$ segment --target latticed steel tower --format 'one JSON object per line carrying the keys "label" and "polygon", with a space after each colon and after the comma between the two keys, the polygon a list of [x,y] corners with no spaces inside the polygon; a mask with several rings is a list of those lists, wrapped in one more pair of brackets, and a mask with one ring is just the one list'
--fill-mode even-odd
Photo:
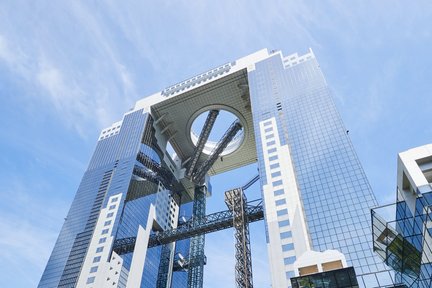
{"label": "latticed steel tower", "polygon": [[233,226],[235,230],[235,245],[236,255],[235,276],[237,287],[242,287],[249,288],[253,287],[252,280],[252,264],[250,244],[249,224],[247,210],[247,200],[241,188],[238,188],[225,192],[225,201],[229,208],[233,213]]}

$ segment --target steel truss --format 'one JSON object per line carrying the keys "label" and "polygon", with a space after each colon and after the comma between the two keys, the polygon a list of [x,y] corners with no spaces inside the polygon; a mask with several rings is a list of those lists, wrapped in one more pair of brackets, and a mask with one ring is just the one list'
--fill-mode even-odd
{"label": "steel truss", "polygon": [[247,201],[242,188],[237,188],[232,190],[225,192],[225,201],[230,210],[233,211],[233,224],[235,231],[234,235],[236,241],[235,245],[236,251],[235,258],[236,256],[235,274],[236,282],[238,288],[253,288],[252,273],[252,265],[250,243],[249,224],[247,210]]}
{"label": "steel truss", "polygon": [[[179,259],[173,263],[173,272],[181,271],[185,272],[188,271],[190,263],[193,262],[191,263],[195,262],[195,259],[189,257],[185,257],[187,258]],[[207,260],[206,256],[204,256],[204,265],[206,264]]]}
{"label": "steel truss", "polygon": [[171,256],[171,245],[167,244],[162,246],[161,253],[161,257],[158,270],[158,275],[157,279],[156,288],[165,288],[170,287],[167,285],[168,280],[169,268]]}
{"label": "steel truss", "polygon": [[[199,225],[196,226],[192,218],[183,224],[179,225],[176,229],[169,230],[151,235],[149,241],[149,247],[166,244],[172,242],[190,238],[194,236],[210,233],[233,227],[233,212],[230,210],[226,210],[207,215]],[[262,220],[264,217],[263,207],[261,199],[247,203],[246,211],[248,223]]]}
{"label": "steel truss", "polygon": [[135,247],[136,239],[136,237],[128,237],[126,238],[116,239],[113,245],[113,251],[114,251],[119,255],[121,255],[133,252]]}
{"label": "steel truss", "polygon": [[[188,287],[197,288],[201,288],[203,285],[203,276],[205,260],[204,250],[205,240],[205,234],[201,234],[193,237],[190,242],[189,255],[188,283]],[[193,222],[193,226],[197,226],[202,224],[205,220],[206,212],[206,194],[207,190],[206,186],[202,185],[195,187],[194,195],[193,212],[192,220]]]}
{"label": "steel truss", "polygon": [[207,116],[206,120],[199,136],[197,144],[194,152],[192,158],[191,158],[189,167],[187,171],[186,176],[190,178],[198,161],[201,154],[210,134],[212,128],[214,124],[219,113],[219,110],[210,110]]}
{"label": "steel truss", "polygon": [[[233,227],[233,212],[230,210],[226,210],[207,215],[199,225],[194,226],[194,221],[192,218],[174,229],[168,230],[150,235],[148,246],[149,248],[170,243],[173,242],[188,239],[194,236],[215,232]],[[250,223],[262,220],[264,217],[264,208],[261,200],[247,202],[246,210],[247,220]],[[136,237],[130,237],[115,240],[113,247],[113,250],[119,255],[133,252],[135,243]]]}
{"label": "steel truss", "polygon": [[[154,183],[158,185],[159,183],[160,182],[164,184],[164,186],[166,185],[170,185],[170,183],[166,183],[165,179],[163,177],[152,171],[144,168],[137,165],[134,166],[133,173],[134,175],[142,178]],[[165,187],[169,187],[171,186],[167,186]]]}
{"label": "steel truss", "polygon": [[171,171],[170,171],[154,160],[149,157],[149,156],[142,152],[139,152],[137,156],[137,160],[142,164],[149,169],[155,173],[147,172],[147,173],[152,175],[156,174],[157,176],[158,177],[152,176],[155,178],[153,179],[161,180],[165,187],[171,187],[172,185],[176,180]]}
{"label": "steel truss", "polygon": [[211,154],[206,161],[203,162],[199,168],[197,168],[192,178],[195,183],[200,183],[203,178],[208,171],[223,151],[232,140],[235,136],[242,128],[242,126],[238,120],[235,120],[231,125],[217,144]]}

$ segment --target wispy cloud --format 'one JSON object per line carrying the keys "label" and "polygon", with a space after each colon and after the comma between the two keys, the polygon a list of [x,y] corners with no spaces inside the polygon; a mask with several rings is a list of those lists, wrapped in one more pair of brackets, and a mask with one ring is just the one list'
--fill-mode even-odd
{"label": "wispy cloud", "polygon": [[[53,197],[48,199],[43,196],[42,190],[47,188],[45,184],[31,181],[26,181],[16,176],[12,176],[9,180],[6,188],[2,192],[2,204],[0,204],[0,246],[2,247],[0,255],[0,261],[4,263],[8,263],[8,267],[14,267],[15,274],[13,275],[2,273],[3,277],[0,281],[1,287],[7,287],[13,277],[18,277],[19,281],[22,285],[35,286],[38,278],[45,265],[59,231],[58,220],[59,215],[66,215],[67,205],[64,201],[57,199]],[[40,198],[34,197],[34,193],[40,195]],[[25,183],[34,184],[26,187]]]}
{"label": "wispy cloud", "polygon": [[[30,277],[28,272],[42,267],[48,256],[68,205],[53,196],[72,197],[74,186],[69,193],[59,193],[68,178],[78,179],[85,165],[79,154],[89,154],[98,129],[118,119],[138,99],[182,79],[262,48],[281,49],[284,53],[301,52],[312,46],[342,108],[342,112],[370,174],[376,175],[375,183],[387,182],[389,187],[378,190],[393,193],[394,183],[389,175],[395,169],[393,160],[398,147],[412,145],[413,141],[428,141],[430,128],[425,128],[431,99],[428,78],[431,66],[428,48],[431,44],[432,2],[420,0],[417,4],[408,5],[393,1],[314,1],[313,5],[306,1],[227,1],[190,3],[186,1],[159,1],[154,3],[109,1],[103,4],[87,1],[40,1],[32,3],[9,1],[0,5],[0,72],[10,83],[0,82],[1,98],[4,110],[18,110],[3,119],[5,133],[0,138],[5,151],[0,158],[3,173],[1,193],[5,200],[0,206],[0,232],[11,231],[1,237],[3,263],[11,263],[20,278]],[[206,272],[207,281],[228,287],[234,287],[233,238],[230,230],[227,235],[207,246],[209,258]],[[255,283],[257,287],[269,287],[265,243],[253,248],[254,260]],[[39,279],[41,271],[35,276],[23,286],[30,287]],[[406,123],[386,130],[395,120]],[[70,144],[79,133],[82,139]],[[11,169],[20,177],[11,178]],[[61,179],[54,179],[54,173],[59,173]],[[46,182],[38,181],[37,177],[45,177]],[[10,287],[7,282],[1,282],[0,286]],[[409,106],[401,99],[409,99]]]}
{"label": "wispy cloud", "polygon": [[[115,41],[106,25],[106,17],[96,17],[93,9],[77,2],[66,4],[70,10],[60,18],[52,14],[44,15],[44,20],[33,26],[21,35],[14,35],[11,24],[0,20],[4,25],[0,25],[0,63],[25,81],[28,88],[33,96],[26,100],[33,103],[37,107],[40,101],[51,104],[56,115],[69,127],[85,137],[89,126],[100,128],[107,125],[121,117],[122,113],[132,106],[134,101],[140,98],[136,90],[134,76],[125,60],[125,55],[123,49],[128,49],[124,43]],[[53,4],[52,10],[63,10],[60,5]],[[14,9],[11,5],[2,9],[10,13],[7,9]],[[32,25],[32,23],[25,22],[20,25]],[[27,41],[22,41],[18,37],[24,37]],[[62,27],[62,29],[51,29],[54,27]],[[42,12],[36,9],[35,14]],[[63,25],[68,22],[73,25]]]}

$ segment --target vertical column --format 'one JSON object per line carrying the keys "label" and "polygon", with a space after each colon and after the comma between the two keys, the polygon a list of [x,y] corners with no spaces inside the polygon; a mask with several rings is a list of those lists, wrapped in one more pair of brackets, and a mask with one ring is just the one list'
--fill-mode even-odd
{"label": "vertical column", "polygon": [[[195,288],[199,288],[203,287],[203,273],[205,261],[204,249],[205,241],[205,234],[196,236],[191,239],[189,254],[188,287]],[[203,186],[196,186],[194,193],[193,218],[194,220],[193,225],[198,225],[202,223],[206,214],[206,186],[202,185]]]}
{"label": "vertical column", "polygon": [[169,265],[170,265],[171,253],[170,244],[167,244],[162,246],[161,255],[161,260],[159,265],[157,282],[156,287],[159,288],[164,288],[169,287],[167,281],[168,281]]}
{"label": "vertical column", "polygon": [[246,198],[241,188],[238,188],[225,192],[225,201],[229,208],[233,213],[233,226],[235,230],[235,238],[236,258],[235,273],[236,283],[238,288],[253,288],[252,275],[252,267],[250,243],[249,227],[246,210]]}

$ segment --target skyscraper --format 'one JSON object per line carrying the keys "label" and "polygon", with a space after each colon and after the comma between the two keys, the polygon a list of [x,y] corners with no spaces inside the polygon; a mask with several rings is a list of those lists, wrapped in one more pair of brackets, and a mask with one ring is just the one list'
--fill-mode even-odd
{"label": "skyscraper", "polygon": [[[190,239],[178,239],[165,236],[178,227],[203,225],[210,218],[205,215],[206,198],[211,194],[210,176],[258,162],[262,194],[272,287],[291,287],[291,281],[325,281],[353,287],[376,287],[369,285],[374,278],[381,287],[392,283],[391,275],[372,252],[370,237],[370,215],[369,208],[377,204],[330,94],[329,89],[312,51],[302,56],[295,54],[286,57],[279,51],[263,50],[226,64],[176,84],[141,100],[117,122],[101,132],[96,149],[83,178],[38,287],[201,287],[205,257],[203,249],[205,241],[205,235],[194,233]],[[226,132],[220,134],[216,141],[209,136],[218,134],[214,125],[218,121],[226,125]],[[337,271],[341,277],[322,272]],[[169,145],[176,152],[169,156]],[[161,241],[163,237],[172,241]]]}

